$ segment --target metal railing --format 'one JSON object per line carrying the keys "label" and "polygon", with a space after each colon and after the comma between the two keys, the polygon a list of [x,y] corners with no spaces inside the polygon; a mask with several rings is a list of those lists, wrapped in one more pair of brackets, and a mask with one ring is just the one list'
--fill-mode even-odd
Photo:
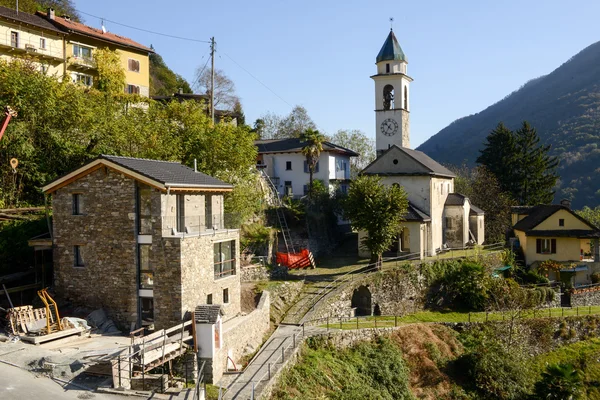
{"label": "metal railing", "polygon": [[[27,40],[23,38],[22,32],[18,32],[19,36],[16,42],[10,37],[10,28],[4,37],[0,37],[0,45],[15,48],[29,53],[33,56],[48,56],[60,59],[63,59],[62,42],[60,40],[60,47],[56,49],[52,42],[54,39],[51,38],[37,37]],[[40,38],[46,39],[44,48],[40,47]]]}
{"label": "metal railing", "polygon": [[189,216],[162,216],[162,232],[163,236],[191,236],[209,232],[231,229],[239,229],[241,225],[241,219],[239,214],[230,213],[232,214],[193,215]]}

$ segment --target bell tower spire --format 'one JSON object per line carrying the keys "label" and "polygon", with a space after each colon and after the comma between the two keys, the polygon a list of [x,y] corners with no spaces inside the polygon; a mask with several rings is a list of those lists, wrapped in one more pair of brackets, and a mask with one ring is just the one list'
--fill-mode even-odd
{"label": "bell tower spire", "polygon": [[[409,116],[410,108],[409,97],[410,93],[409,86],[413,79],[407,75],[407,58],[399,44],[392,27],[376,58],[377,74],[370,77],[375,81],[376,149],[379,155],[394,144],[401,147],[410,147],[410,133]],[[393,18],[390,18],[390,23],[393,23]]]}

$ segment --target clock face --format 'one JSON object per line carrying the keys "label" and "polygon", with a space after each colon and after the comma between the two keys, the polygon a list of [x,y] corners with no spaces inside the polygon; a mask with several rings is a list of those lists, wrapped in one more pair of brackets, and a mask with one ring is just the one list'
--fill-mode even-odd
{"label": "clock face", "polygon": [[394,119],[388,118],[381,123],[380,129],[383,134],[387,136],[392,136],[397,133],[398,129],[398,124]]}

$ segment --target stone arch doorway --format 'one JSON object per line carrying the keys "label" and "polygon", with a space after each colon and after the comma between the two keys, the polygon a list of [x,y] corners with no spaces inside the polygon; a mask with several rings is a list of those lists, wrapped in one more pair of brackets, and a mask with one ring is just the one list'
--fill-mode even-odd
{"label": "stone arch doorway", "polygon": [[399,249],[403,252],[410,252],[410,232],[408,228],[404,227],[400,235],[401,241],[401,249]]}
{"label": "stone arch doorway", "polygon": [[370,290],[365,286],[361,286],[354,290],[352,297],[351,304],[351,308],[356,308],[356,316],[367,315],[372,315],[372,298]]}

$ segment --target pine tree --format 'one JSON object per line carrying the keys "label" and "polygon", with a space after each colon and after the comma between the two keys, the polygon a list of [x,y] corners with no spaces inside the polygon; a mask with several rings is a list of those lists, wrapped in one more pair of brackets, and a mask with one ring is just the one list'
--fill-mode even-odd
{"label": "pine tree", "polygon": [[503,191],[507,192],[511,194],[515,191],[516,166],[517,146],[514,134],[501,121],[497,126],[487,137],[484,149],[480,150],[481,154],[475,162],[485,166],[488,171],[495,175]]}

